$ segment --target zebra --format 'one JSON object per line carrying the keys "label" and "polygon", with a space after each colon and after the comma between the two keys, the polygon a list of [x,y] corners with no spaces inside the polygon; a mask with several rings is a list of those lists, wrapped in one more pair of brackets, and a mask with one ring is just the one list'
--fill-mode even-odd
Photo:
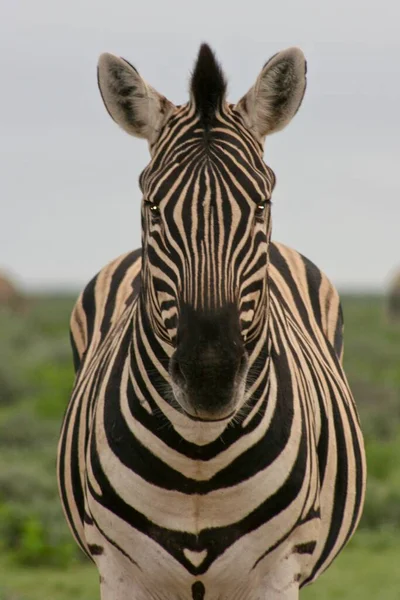
{"label": "zebra", "polygon": [[98,567],[102,600],[260,600],[298,600],[300,588],[314,581],[330,564],[355,531],[362,512],[366,478],[364,447],[357,410],[343,370],[343,319],[338,293],[325,274],[304,256],[282,244],[271,241],[271,198],[276,176],[263,159],[265,137],[285,127],[300,108],[306,86],[306,61],[300,48],[289,48],[274,55],[264,66],[252,88],[234,105],[226,100],[226,78],[210,46],[201,45],[191,78],[189,102],[176,106],[145,82],[129,61],[103,53],[98,64],[98,85],[106,108],[113,120],[129,134],[148,140],[151,160],[140,176],[142,235],[142,249],[124,254],[104,267],[88,284],[76,302],[71,318],[71,338],[76,375],[72,394],[63,422],[58,451],[58,482],[64,513],[77,543]]}

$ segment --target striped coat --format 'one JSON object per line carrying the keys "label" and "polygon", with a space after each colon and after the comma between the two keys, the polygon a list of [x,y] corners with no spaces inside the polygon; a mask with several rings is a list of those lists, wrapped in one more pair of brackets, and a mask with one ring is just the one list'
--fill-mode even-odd
{"label": "striped coat", "polygon": [[[71,335],[76,373],[74,388],[61,433],[58,465],[60,494],[68,522],[80,547],[95,561],[100,574],[102,600],[142,599],[243,600],[273,599],[294,600],[300,587],[313,581],[327,567],[352,535],[361,515],[365,486],[365,457],[357,412],[341,364],[343,352],[343,324],[338,294],[324,274],[305,257],[281,244],[268,242],[267,261],[263,277],[244,284],[246,301],[240,305],[240,321],[246,342],[246,364],[235,372],[242,399],[232,414],[209,412],[213,419],[194,418],[174,390],[173,352],[198,324],[192,319],[182,334],[182,311],[170,300],[159,309],[170,335],[161,335],[151,307],[158,293],[148,292],[147,263],[152,252],[144,238],[143,250],[126,254],[109,264],[89,283],[78,300],[71,318]],[[203,354],[210,353],[221,377],[230,372],[225,357],[232,349],[226,345],[221,354],[206,340],[201,347]],[[211,404],[219,402],[221,394],[218,381],[201,362]],[[202,320],[204,338],[209,323]],[[208,415],[205,408],[195,415]]]}

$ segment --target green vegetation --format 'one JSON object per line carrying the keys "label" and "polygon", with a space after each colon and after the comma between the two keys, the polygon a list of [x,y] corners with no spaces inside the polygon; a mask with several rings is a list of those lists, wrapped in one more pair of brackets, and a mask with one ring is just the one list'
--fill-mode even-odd
{"label": "green vegetation", "polygon": [[[56,448],[60,426],[73,381],[72,361],[68,336],[68,322],[74,298],[54,297],[32,299],[29,309],[22,316],[0,310],[0,600],[84,600],[99,599],[97,570],[83,557],[67,529],[58,497],[55,473]],[[400,542],[400,328],[395,328],[385,320],[382,298],[376,297],[346,296],[343,301],[345,320],[345,369],[358,405],[366,440],[369,474],[366,504],[359,531],[346,549],[318,582],[302,592],[302,600],[360,599],[391,600],[400,597],[400,578],[398,567]]]}
{"label": "green vegetation", "polygon": [[30,309],[22,315],[1,311],[0,316],[0,432],[0,552],[6,553],[21,565],[67,565],[80,554],[66,527],[58,498],[55,471],[57,441],[63,414],[72,387],[73,375],[68,335],[69,316],[73,302],[73,298],[37,298],[31,301]]}
{"label": "green vegetation", "polygon": [[4,557],[0,562],[0,600],[99,600],[99,586],[96,568],[89,562],[71,565],[66,568],[44,566],[34,567],[23,567]]}

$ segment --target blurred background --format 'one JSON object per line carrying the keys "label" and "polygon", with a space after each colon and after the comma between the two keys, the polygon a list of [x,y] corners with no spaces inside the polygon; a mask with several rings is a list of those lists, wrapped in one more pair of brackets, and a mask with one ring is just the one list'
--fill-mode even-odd
{"label": "blurred background", "polygon": [[365,512],[357,534],[326,574],[300,596],[304,599],[400,599],[400,300],[400,181],[398,174],[400,128],[400,40],[398,33],[400,6],[396,1],[337,0],[328,4],[317,0],[266,2],[250,0],[240,5],[225,0],[194,3],[180,1],[74,0],[67,2],[16,0],[3,4],[0,25],[1,94],[0,103],[0,600],[93,600],[99,598],[96,570],[81,556],[64,522],[55,483],[55,454],[60,425],[73,382],[72,362],[68,338],[68,320],[75,298],[84,284],[105,264],[123,252],[140,245],[140,229],[138,175],[148,161],[146,142],[128,137],[108,117],[96,87],[97,56],[105,50],[128,58],[151,85],[177,104],[186,102],[189,77],[200,42],[207,41],[216,51],[229,79],[229,99],[236,102],[250,87],[267,59],[282,48],[300,45],[308,59],[308,88],[301,110],[286,130],[266,140],[265,159],[277,175],[273,212],[273,238],[296,248],[323,269],[342,293],[345,322],[345,368],[360,412],[367,448],[369,475]]}

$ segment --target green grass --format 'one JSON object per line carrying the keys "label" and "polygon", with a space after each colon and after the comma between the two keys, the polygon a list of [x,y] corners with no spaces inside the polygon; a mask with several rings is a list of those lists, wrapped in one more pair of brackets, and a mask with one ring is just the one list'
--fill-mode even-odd
{"label": "green grass", "polygon": [[0,558],[0,571],[1,575],[0,586],[0,600],[100,600],[97,570],[91,563],[79,564],[62,569],[58,568],[41,567],[21,568],[5,557]]}

